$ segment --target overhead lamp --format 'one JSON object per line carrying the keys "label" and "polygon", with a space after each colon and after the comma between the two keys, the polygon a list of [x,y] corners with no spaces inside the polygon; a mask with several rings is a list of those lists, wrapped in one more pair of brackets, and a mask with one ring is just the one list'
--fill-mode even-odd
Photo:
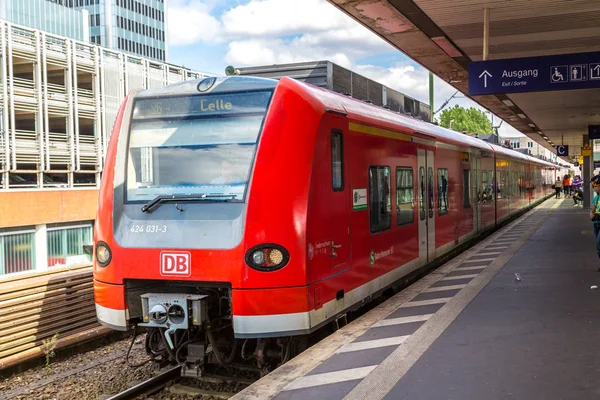
{"label": "overhead lamp", "polygon": [[434,37],[430,39],[437,44],[443,51],[451,57],[461,57],[462,53],[444,36],[440,36],[442,37]]}
{"label": "overhead lamp", "polygon": [[502,100],[502,102],[506,105],[513,108],[514,104],[511,100],[505,99],[507,100]]}
{"label": "overhead lamp", "polygon": [[520,113],[516,114],[522,119],[525,119],[526,117],[524,114]]}
{"label": "overhead lamp", "polygon": [[529,127],[535,128],[536,127],[535,124],[531,123],[527,125],[531,126]]}

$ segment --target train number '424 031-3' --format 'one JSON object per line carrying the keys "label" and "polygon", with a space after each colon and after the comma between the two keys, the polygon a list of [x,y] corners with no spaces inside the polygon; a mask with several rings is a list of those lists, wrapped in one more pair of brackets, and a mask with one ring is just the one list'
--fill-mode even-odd
{"label": "train number '424 031-3'", "polygon": [[133,233],[167,233],[167,226],[165,225],[133,225],[130,230]]}

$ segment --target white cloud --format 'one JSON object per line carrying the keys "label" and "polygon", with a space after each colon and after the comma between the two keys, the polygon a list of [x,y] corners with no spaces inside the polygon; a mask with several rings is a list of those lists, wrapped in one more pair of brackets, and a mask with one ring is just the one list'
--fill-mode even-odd
{"label": "white cloud", "polygon": [[303,34],[326,31],[332,29],[350,29],[354,27],[353,21],[324,0],[252,0],[248,4],[236,7],[225,13],[222,18],[225,29],[230,35],[243,37],[252,36],[260,36],[267,37],[293,35],[298,33]]}
{"label": "white cloud", "polygon": [[210,3],[197,0],[192,0],[188,2],[184,0],[173,0],[169,3],[168,14],[169,46],[187,46],[201,41],[210,42],[217,42],[221,40],[223,28],[220,22],[210,14],[212,7]]}

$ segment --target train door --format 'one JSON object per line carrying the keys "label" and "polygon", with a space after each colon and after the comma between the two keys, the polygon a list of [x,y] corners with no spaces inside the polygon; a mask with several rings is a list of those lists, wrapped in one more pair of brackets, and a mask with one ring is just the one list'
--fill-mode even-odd
{"label": "train door", "polygon": [[350,255],[350,206],[351,200],[349,193],[348,167],[343,130],[343,120],[336,118],[334,120],[334,129],[332,129],[330,138],[331,152],[331,168],[332,174],[331,199],[328,207],[330,211],[331,218],[328,224],[331,231],[331,260],[332,272],[335,273],[347,269]]}
{"label": "train door", "polygon": [[471,165],[472,171],[472,176],[471,181],[472,189],[471,193],[472,193],[474,197],[473,206],[473,229],[475,233],[480,232],[481,220],[481,208],[483,196],[482,185],[481,160],[478,156],[474,155]]}
{"label": "train door", "polygon": [[419,218],[419,259],[421,264],[425,264],[435,259],[435,229],[434,190],[435,186],[434,169],[434,154],[432,150],[418,149],[418,196]]}

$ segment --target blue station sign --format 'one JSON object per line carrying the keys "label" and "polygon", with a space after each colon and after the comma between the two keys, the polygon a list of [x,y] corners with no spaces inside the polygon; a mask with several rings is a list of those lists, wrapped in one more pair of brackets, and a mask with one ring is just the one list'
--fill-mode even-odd
{"label": "blue station sign", "polygon": [[469,95],[478,95],[529,92],[564,90],[596,88],[600,88],[600,52],[584,53],[498,60],[474,62],[469,64]]}
{"label": "blue station sign", "polygon": [[568,146],[564,145],[558,145],[560,146],[556,146],[557,154],[557,156],[569,156],[569,153]]}

